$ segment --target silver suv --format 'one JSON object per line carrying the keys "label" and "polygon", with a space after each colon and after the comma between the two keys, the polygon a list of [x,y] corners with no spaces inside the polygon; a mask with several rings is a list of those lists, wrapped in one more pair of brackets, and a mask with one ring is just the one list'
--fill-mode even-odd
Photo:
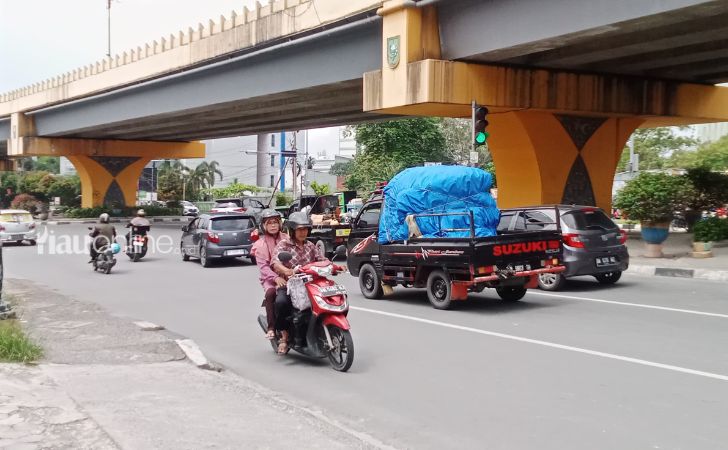
{"label": "silver suv", "polygon": [[558,215],[563,239],[563,261],[567,270],[559,274],[543,274],[539,276],[539,287],[544,290],[555,291],[562,288],[567,278],[575,276],[588,275],[594,276],[600,284],[614,284],[621,278],[621,272],[627,269],[629,264],[629,256],[626,245],[626,234],[600,208],[589,206],[563,205],[548,205],[535,207],[502,210],[499,226],[499,230],[556,230],[556,219]]}

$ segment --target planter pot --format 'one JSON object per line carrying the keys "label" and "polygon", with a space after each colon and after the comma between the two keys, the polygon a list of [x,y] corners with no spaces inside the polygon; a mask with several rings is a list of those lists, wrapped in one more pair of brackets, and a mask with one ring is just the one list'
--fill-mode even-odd
{"label": "planter pot", "polygon": [[660,258],[664,256],[662,252],[662,244],[667,239],[669,232],[669,228],[670,222],[653,222],[643,221],[641,224],[641,235],[646,244],[646,252],[645,257]]}
{"label": "planter pot", "polygon": [[696,252],[704,252],[711,251],[713,244],[712,242],[693,242],[693,250]]}

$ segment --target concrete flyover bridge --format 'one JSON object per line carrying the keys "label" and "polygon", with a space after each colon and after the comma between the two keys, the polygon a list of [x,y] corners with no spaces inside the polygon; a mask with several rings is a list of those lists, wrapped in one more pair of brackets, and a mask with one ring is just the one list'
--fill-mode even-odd
{"label": "concrete flyover bridge", "polygon": [[625,142],[635,128],[728,120],[728,90],[712,84],[728,80],[727,34],[728,1],[660,0],[598,2],[594,0],[277,0],[267,5],[231,14],[41,83],[0,96],[0,147],[8,158],[40,154],[70,155],[82,175],[85,205],[98,205],[122,197],[127,204],[134,200],[135,179],[146,158],[203,156],[200,139],[354,123],[410,115],[469,117],[471,101],[490,106],[490,144],[499,177],[501,206],[563,202],[610,206],[612,176]]}

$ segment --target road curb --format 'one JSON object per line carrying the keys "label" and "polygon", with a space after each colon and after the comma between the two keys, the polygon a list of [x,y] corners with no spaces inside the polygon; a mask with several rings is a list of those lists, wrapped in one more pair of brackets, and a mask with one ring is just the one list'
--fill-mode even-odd
{"label": "road curb", "polygon": [[636,265],[630,264],[628,273],[650,276],[656,276],[682,278],[702,279],[716,281],[728,282],[728,271],[717,270],[668,267],[662,267],[651,265]]}
{"label": "road curb", "polygon": [[223,369],[214,365],[206,358],[197,344],[192,339],[176,339],[175,341],[179,347],[185,354],[198,368],[207,370],[220,371]]}

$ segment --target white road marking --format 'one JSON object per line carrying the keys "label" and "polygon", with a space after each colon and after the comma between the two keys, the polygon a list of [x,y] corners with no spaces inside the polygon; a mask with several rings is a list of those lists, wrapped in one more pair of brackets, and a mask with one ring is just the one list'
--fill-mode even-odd
{"label": "white road marking", "polygon": [[653,305],[625,302],[615,301],[592,298],[565,295],[541,292],[533,290],[529,290],[527,295],[537,295],[560,298],[585,301],[618,305],[660,310],[706,316],[724,318],[728,318],[728,314],[713,313],[709,312],[693,310],[674,308]]}
{"label": "white road marking", "polygon": [[724,381],[728,381],[728,375],[725,375],[702,371],[666,364],[603,352],[576,347],[545,341],[474,328],[411,316],[371,309],[351,306],[350,309],[365,312],[433,325],[490,336],[565,350],[604,358],[617,360],[657,368]]}

